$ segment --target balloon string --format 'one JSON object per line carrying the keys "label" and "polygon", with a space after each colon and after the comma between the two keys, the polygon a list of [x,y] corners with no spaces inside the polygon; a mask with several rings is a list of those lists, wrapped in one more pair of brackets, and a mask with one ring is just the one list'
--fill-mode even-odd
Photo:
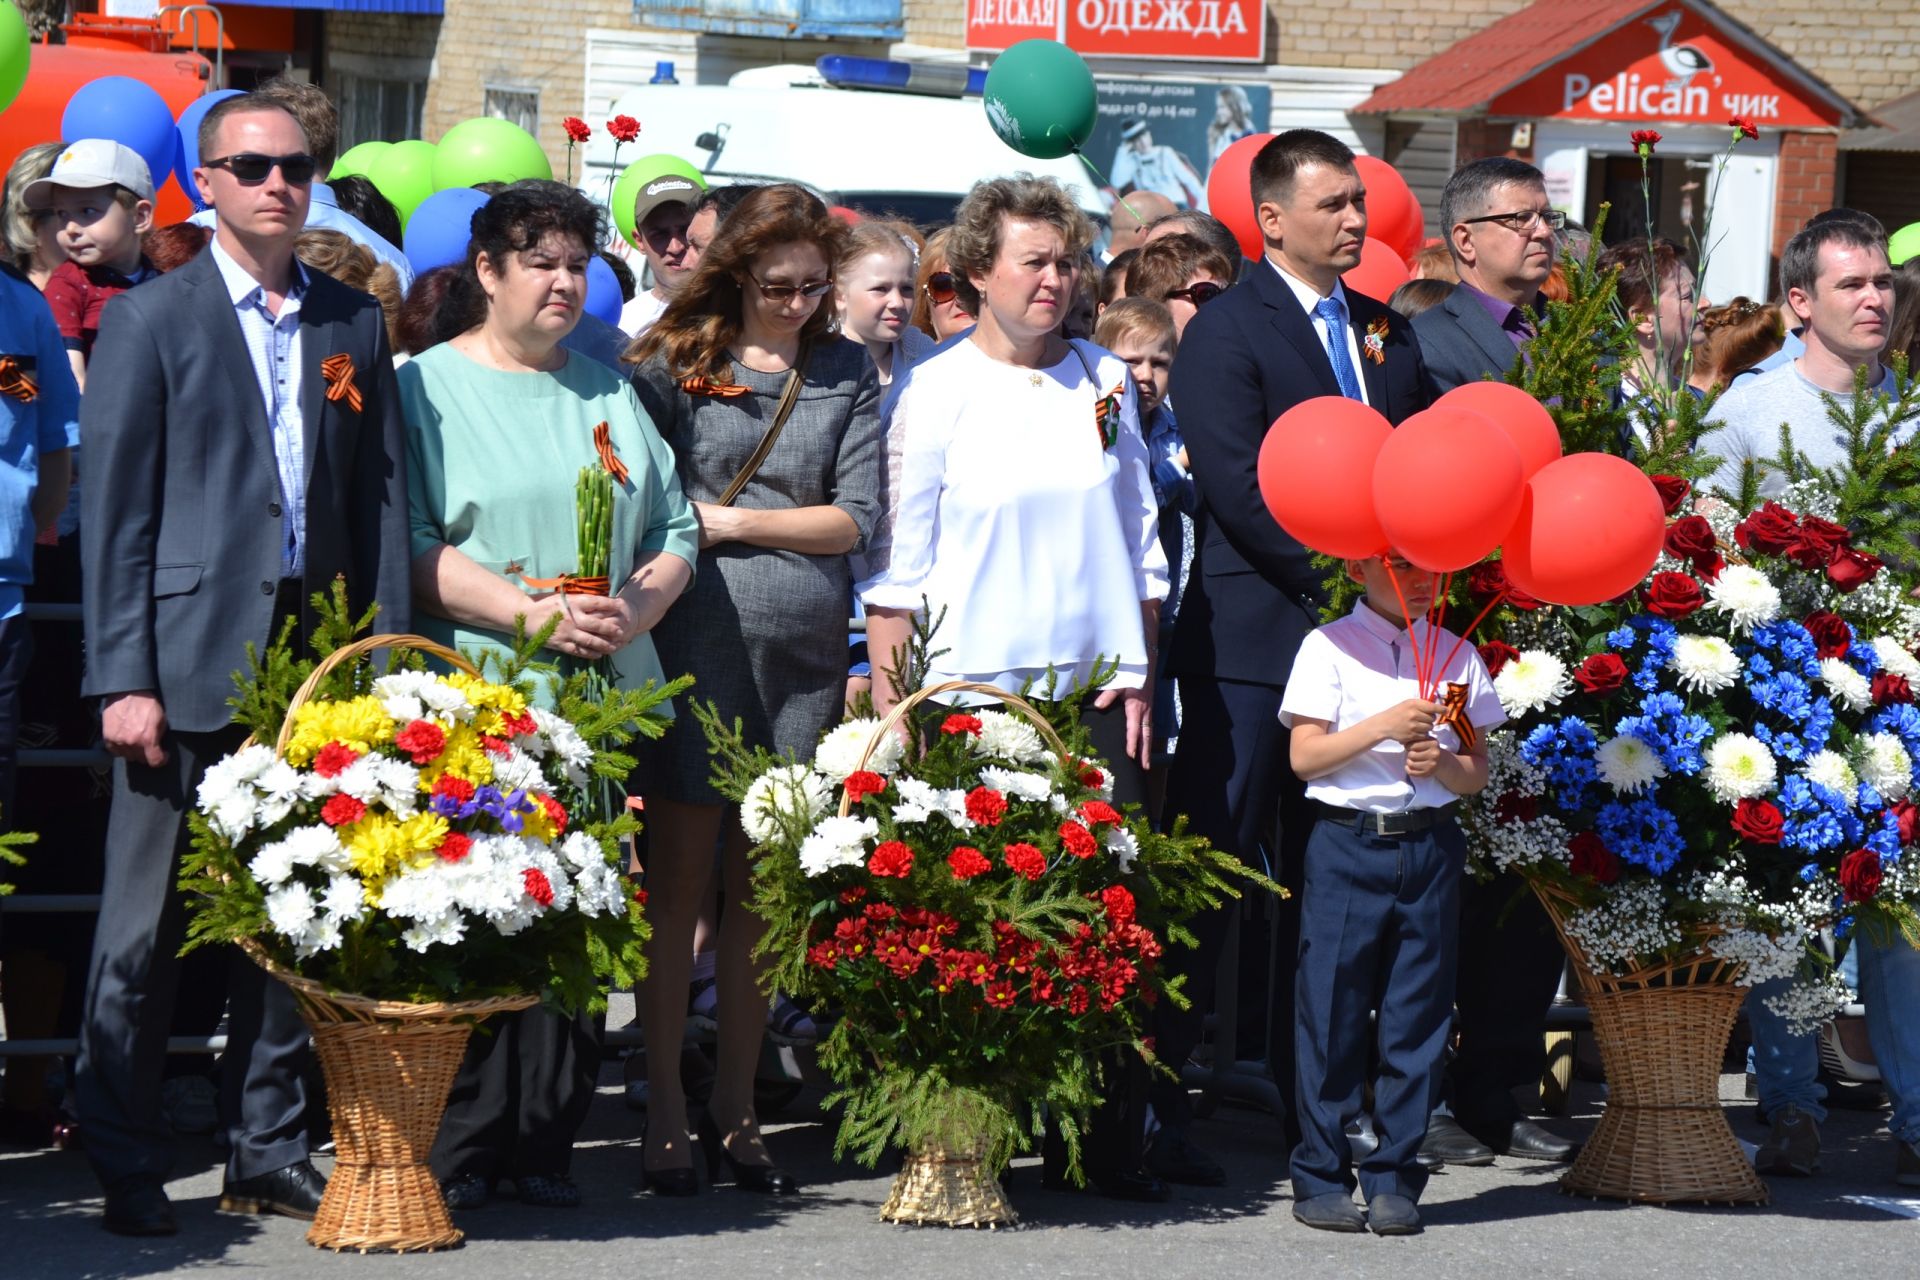
{"label": "balloon string", "polygon": [[1433,633],[1439,628],[1441,619],[1447,615],[1447,596],[1453,589],[1453,574],[1441,574],[1434,584],[1438,589],[1434,593],[1432,602],[1427,605],[1427,671],[1426,678],[1421,687],[1426,691],[1423,695],[1430,703],[1439,687],[1434,680],[1433,660],[1438,656],[1439,645],[1434,642]]}
{"label": "balloon string", "polygon": [[[1111,187],[1111,181],[1077,145],[1072,152],[1089,171],[1100,187]],[[1125,198],[1116,192],[1115,200],[1140,226],[1145,227],[1144,219],[1126,203]]]}
{"label": "balloon string", "polygon": [[[1401,619],[1406,626],[1410,648],[1413,652],[1417,682],[1421,681],[1421,647],[1408,611],[1404,595],[1392,564],[1391,555],[1382,555],[1381,562],[1386,569],[1399,606]],[[1422,696],[1424,699],[1424,686],[1422,685]]]}
{"label": "balloon string", "polygon": [[1508,596],[1511,588],[1503,588],[1481,611],[1458,638],[1442,666],[1442,671],[1449,669],[1460,648],[1478,627]]}

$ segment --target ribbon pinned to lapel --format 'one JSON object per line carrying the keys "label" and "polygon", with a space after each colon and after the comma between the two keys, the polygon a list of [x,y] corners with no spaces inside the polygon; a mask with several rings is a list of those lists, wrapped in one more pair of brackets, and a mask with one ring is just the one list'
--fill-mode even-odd
{"label": "ribbon pinned to lapel", "polygon": [[624,485],[628,482],[629,470],[615,450],[611,441],[610,422],[602,421],[593,428],[593,441],[600,464],[618,485]]}
{"label": "ribbon pinned to lapel", "polygon": [[1095,406],[1095,421],[1097,434],[1103,451],[1111,450],[1116,445],[1121,416],[1121,406],[1125,383],[1117,384],[1114,389],[1097,400]]}
{"label": "ribbon pinned to lapel", "polygon": [[344,401],[351,411],[360,412],[363,407],[362,396],[354,381],[355,368],[351,356],[346,353],[339,353],[328,357],[321,363],[321,371],[328,384],[326,395],[327,400],[337,402]]}
{"label": "ribbon pinned to lapel", "polygon": [[704,376],[695,376],[684,379],[680,384],[681,390],[690,395],[729,399],[741,397],[751,393],[752,387],[726,382],[717,382]]}
{"label": "ribbon pinned to lapel", "polygon": [[1469,690],[1466,684],[1448,681],[1441,698],[1442,710],[1435,722],[1435,727],[1448,726],[1453,728],[1460,742],[1461,750],[1471,752],[1477,744],[1477,731],[1468,717],[1466,710]]}
{"label": "ribbon pinned to lapel", "polygon": [[32,402],[38,395],[37,385],[13,356],[0,356],[0,393],[23,403]]}

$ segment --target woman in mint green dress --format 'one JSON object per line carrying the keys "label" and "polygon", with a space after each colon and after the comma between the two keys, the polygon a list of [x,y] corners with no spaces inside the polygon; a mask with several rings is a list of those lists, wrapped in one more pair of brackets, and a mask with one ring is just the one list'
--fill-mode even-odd
{"label": "woman in mint green dress", "polygon": [[[463,650],[507,645],[518,614],[532,631],[559,615],[549,647],[570,658],[611,660],[622,688],[664,678],[650,632],[691,581],[698,545],[698,524],[675,476],[674,459],[626,382],[606,367],[558,346],[583,314],[587,262],[604,235],[599,208],[562,183],[526,181],[502,189],[474,215],[466,271],[448,297],[446,339],[401,368],[398,379],[409,430],[409,488],[416,626],[422,633]],[[489,1033],[472,1037],[431,1160],[452,1208],[478,1208],[504,1180],[512,1182],[520,1199],[546,1208],[576,1205],[580,1195],[568,1172],[572,1142],[591,1100],[599,1055],[592,1025],[537,1009],[489,1022]],[[605,464],[616,477],[608,596],[562,595],[530,585],[577,569],[574,491],[581,467]]]}

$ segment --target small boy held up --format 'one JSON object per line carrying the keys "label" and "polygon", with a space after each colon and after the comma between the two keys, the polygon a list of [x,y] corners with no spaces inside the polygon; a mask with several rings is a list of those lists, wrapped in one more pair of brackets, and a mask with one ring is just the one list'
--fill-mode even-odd
{"label": "small boy held up", "polygon": [[52,212],[58,241],[69,257],[50,276],[43,292],[59,326],[76,379],[84,392],[85,369],[104,308],[112,298],[155,274],[142,256],[142,237],[152,228],[154,187],[146,162],[130,148],[108,139],[85,139],[68,144],[47,176],[28,185],[22,194],[28,210]]}

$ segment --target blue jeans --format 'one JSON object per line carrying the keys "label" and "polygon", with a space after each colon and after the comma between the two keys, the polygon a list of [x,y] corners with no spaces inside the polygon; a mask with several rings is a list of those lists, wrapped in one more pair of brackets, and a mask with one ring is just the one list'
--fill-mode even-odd
{"label": "blue jeans", "polygon": [[1819,1058],[1815,1034],[1796,1035],[1789,1030],[1785,1021],[1766,1006],[1766,998],[1787,990],[1791,979],[1775,979],[1750,988],[1745,1005],[1752,1037],[1749,1064],[1757,1079],[1759,1112],[1769,1121],[1782,1108],[1793,1105],[1817,1121],[1825,1120],[1825,1088],[1818,1083]]}
{"label": "blue jeans", "polygon": [[1853,951],[1859,958],[1859,984],[1869,1036],[1892,1107],[1888,1130],[1899,1140],[1910,1143],[1920,1142],[1920,1022],[1914,1014],[1920,1009],[1920,951],[1895,934],[1881,945],[1863,930],[1855,934]]}

